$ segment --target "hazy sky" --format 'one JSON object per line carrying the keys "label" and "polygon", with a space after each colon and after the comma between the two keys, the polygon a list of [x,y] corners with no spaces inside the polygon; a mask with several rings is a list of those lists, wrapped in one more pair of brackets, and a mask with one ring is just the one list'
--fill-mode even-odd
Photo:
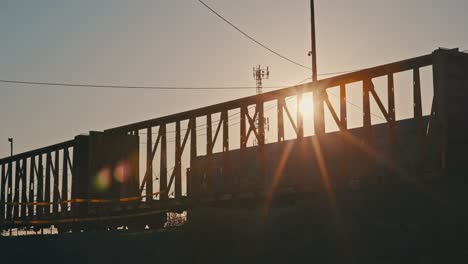
{"label": "hazy sky", "polygon": [[[253,86],[252,65],[270,65],[271,77],[264,85],[283,85],[294,84],[310,75],[309,71],[284,61],[259,47],[222,22],[195,0],[115,0],[45,1],[0,0],[0,79],[131,85],[198,86]],[[359,69],[430,53],[438,47],[459,47],[463,50],[468,49],[468,37],[466,33],[468,1],[464,0],[316,0],[319,73]],[[256,91],[172,91],[116,90],[88,88],[44,87],[7,84],[0,84],[0,158],[9,154],[8,137],[15,137],[15,153],[63,141],[90,130],[99,130],[253,94]],[[205,0],[214,8],[240,27],[274,49],[299,62],[310,65],[310,58],[306,56],[310,45],[309,0]]]}

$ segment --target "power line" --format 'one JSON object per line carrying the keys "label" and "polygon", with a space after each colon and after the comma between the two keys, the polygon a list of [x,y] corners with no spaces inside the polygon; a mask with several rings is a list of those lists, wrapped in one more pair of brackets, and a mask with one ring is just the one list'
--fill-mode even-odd
{"label": "power line", "polygon": [[270,48],[264,44],[260,42],[250,35],[235,25],[225,18],[212,8],[204,2],[202,0],[198,0],[198,3],[199,2],[213,13],[222,20],[229,25],[235,29],[249,39],[265,49],[278,56],[285,60],[290,62],[300,67],[311,70],[311,68],[307,66],[297,62],[289,58]]}
{"label": "power line", "polygon": [[[28,85],[53,86],[72,87],[102,88],[121,89],[139,89],[162,90],[233,90],[252,89],[256,89],[256,87],[244,86],[230,86],[208,87],[200,87],[178,86],[138,86],[116,85],[109,85],[93,84],[71,83],[49,82],[28,81],[10,80],[0,80],[0,83],[25,84]],[[283,88],[287,86],[269,86],[263,88],[272,89]]]}
{"label": "power line", "polygon": [[[205,86],[145,86],[123,85],[94,84],[84,83],[58,82],[48,82],[32,81],[14,80],[0,79],[0,83],[19,84],[31,85],[44,86],[52,86],[71,87],[94,88],[122,89],[136,89],[159,90],[246,90],[257,89],[253,86],[211,86],[213,87]],[[328,75],[334,75],[348,73],[355,71],[342,71],[340,72],[334,72],[319,74],[323,76]],[[288,85],[276,85],[274,86],[265,86],[262,88],[269,89],[276,89],[288,87]],[[295,85],[302,84],[306,80],[311,79],[308,78]]]}

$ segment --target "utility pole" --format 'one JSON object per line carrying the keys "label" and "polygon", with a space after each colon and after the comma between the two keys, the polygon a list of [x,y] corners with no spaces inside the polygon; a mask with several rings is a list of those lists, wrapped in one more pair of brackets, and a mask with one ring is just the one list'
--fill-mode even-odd
{"label": "utility pole", "polygon": [[[261,67],[260,65],[257,67],[253,66],[253,76],[256,81],[256,94],[258,95],[262,93],[262,83],[264,79],[269,79],[269,69],[267,65],[266,69]],[[257,130],[258,130],[260,122],[263,122],[267,131],[269,130],[269,122],[268,118],[263,118],[263,120],[260,120],[260,116],[256,121],[255,125]],[[257,140],[254,140],[253,144],[256,145],[258,144]],[[266,142],[266,137],[265,140]]]}
{"label": "utility pole", "polygon": [[[320,90],[318,86],[313,92],[314,122],[314,130],[316,135],[321,135],[325,133],[324,110],[324,100],[323,102],[324,91]],[[310,0],[311,20],[311,50],[308,55],[312,57],[312,81],[313,83],[317,82],[318,78],[317,69],[317,62],[316,41],[315,18],[314,0]]]}
{"label": "utility pole", "polygon": [[315,19],[314,0],[310,0],[311,20],[311,51],[309,52],[309,56],[311,56],[312,60],[312,80],[313,82],[317,81],[317,64],[316,59],[317,61],[316,48],[316,44]]}

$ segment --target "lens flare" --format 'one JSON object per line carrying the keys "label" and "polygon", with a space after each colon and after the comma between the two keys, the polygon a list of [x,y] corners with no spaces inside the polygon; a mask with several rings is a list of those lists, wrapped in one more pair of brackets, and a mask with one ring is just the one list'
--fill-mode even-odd
{"label": "lens flare", "polygon": [[120,161],[117,165],[114,170],[114,174],[113,174],[116,181],[120,182],[118,183],[123,183],[127,181],[129,177],[130,171],[130,167],[127,161]]}
{"label": "lens flare", "polygon": [[313,105],[312,98],[308,97],[304,97],[300,100],[299,105],[299,111],[303,114],[308,114],[312,113],[313,107]]}
{"label": "lens flare", "polygon": [[102,168],[98,173],[95,178],[94,185],[97,191],[103,191],[107,190],[110,186],[111,182],[111,173],[109,168]]}

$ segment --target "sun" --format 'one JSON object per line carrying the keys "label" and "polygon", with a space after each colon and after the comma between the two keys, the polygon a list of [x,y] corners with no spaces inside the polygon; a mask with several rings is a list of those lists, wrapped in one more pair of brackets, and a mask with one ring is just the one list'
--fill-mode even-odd
{"label": "sun", "polygon": [[308,97],[303,97],[299,103],[299,110],[300,110],[302,114],[308,114],[312,113],[313,107],[313,105],[312,98]]}

